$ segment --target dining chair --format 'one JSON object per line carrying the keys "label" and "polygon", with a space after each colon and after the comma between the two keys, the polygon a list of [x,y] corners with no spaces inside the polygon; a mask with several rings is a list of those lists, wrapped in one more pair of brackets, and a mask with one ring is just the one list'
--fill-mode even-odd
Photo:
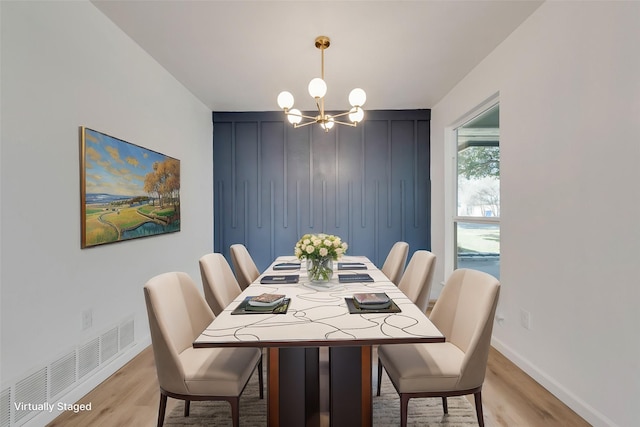
{"label": "dining chair", "polygon": [[239,398],[257,365],[259,372],[260,397],[263,398],[262,358],[260,349],[255,348],[193,348],[192,343],[213,320],[215,316],[187,273],[179,272],[170,272],[153,277],[144,285],[144,293],[147,310],[153,350],[160,389],[160,401],[157,427],[163,426],[168,396],[185,401],[184,416],[189,416],[190,402],[196,400],[227,400],[231,405],[233,425],[239,426]]}
{"label": "dining chair", "polygon": [[447,397],[474,394],[477,419],[480,427],[484,427],[481,393],[485,375],[495,312],[499,296],[500,283],[496,278],[486,273],[469,269],[457,269],[448,279],[430,315],[430,319],[446,338],[443,343],[383,345],[378,348],[378,382],[377,395],[380,396],[382,369],[384,367],[400,397],[401,417],[401,427],[406,426],[408,402],[411,398],[442,397],[444,413],[448,413]]}
{"label": "dining chair", "polygon": [[381,270],[390,281],[397,285],[399,282],[404,270],[407,260],[409,247],[408,243],[401,241],[397,241],[392,247],[389,252],[381,269]]}
{"label": "dining chair", "polygon": [[204,293],[206,301],[213,312],[216,316],[220,314],[242,291],[230,266],[225,257],[219,253],[210,253],[203,256],[199,259],[199,263]]}
{"label": "dining chair", "polygon": [[435,266],[435,255],[429,251],[423,250],[416,250],[412,256],[398,284],[398,288],[426,314],[429,302],[429,298]]}
{"label": "dining chair", "polygon": [[230,246],[231,258],[237,281],[241,289],[243,290],[257,278],[261,274],[247,249],[243,244],[234,244]]}

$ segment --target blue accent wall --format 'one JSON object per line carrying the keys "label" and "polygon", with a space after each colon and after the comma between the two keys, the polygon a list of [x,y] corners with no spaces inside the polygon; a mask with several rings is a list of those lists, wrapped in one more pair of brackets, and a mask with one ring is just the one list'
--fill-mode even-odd
{"label": "blue accent wall", "polygon": [[409,242],[411,255],[417,249],[430,249],[430,209],[429,136],[430,110],[392,110],[388,111],[367,111],[364,121],[356,128],[338,125],[326,133],[317,125],[295,129],[287,122],[282,112],[213,113],[214,171],[214,251],[222,253],[229,259],[229,245],[242,242],[248,249],[259,269],[264,270],[278,255],[293,255],[293,249],[300,236],[306,232],[336,234],[349,244],[348,254],[368,256],[378,267],[382,265],[392,245],[399,240]]}

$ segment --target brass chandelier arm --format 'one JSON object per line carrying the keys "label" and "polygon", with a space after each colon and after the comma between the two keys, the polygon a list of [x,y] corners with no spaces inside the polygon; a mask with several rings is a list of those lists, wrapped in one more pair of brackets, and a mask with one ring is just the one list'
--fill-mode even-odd
{"label": "brass chandelier arm", "polygon": [[324,98],[321,98],[319,102],[318,101],[316,98],[316,106],[320,114],[320,117],[323,118],[325,117],[324,110]]}
{"label": "brass chandelier arm", "polygon": [[[299,128],[307,126],[313,124],[320,123],[321,121],[313,119],[315,120],[311,121],[310,121],[302,123],[298,123],[298,124],[294,123],[293,126],[295,128]],[[339,124],[348,126],[353,127],[357,127],[358,122],[345,122],[337,120],[335,120],[332,122]],[[327,131],[326,128],[325,131]]]}
{"label": "brass chandelier arm", "polygon": [[[299,117],[312,120],[315,122],[321,122],[326,119],[328,120],[329,116],[322,114],[318,116],[311,116],[303,114],[293,114],[288,110],[286,110],[285,113],[287,115],[293,115]],[[330,117],[334,119],[345,116],[351,113],[351,111],[347,111],[345,112],[330,116]]]}
{"label": "brass chandelier arm", "polygon": [[[294,123],[293,126],[295,128],[299,128],[304,127],[309,125],[323,122],[322,120],[315,117],[308,116],[304,115],[299,116],[310,120],[303,123]],[[335,120],[335,117],[343,116],[349,113],[343,113],[336,116],[332,116],[333,123],[350,126],[351,127],[357,127],[359,122],[346,122],[339,120]]]}
{"label": "brass chandelier arm", "polygon": [[336,118],[345,116],[351,113],[351,111],[347,111],[342,113],[341,113],[331,116],[331,117],[335,119]]}
{"label": "brass chandelier arm", "polygon": [[293,126],[295,128],[299,128],[307,126],[312,124],[316,124],[317,123],[314,119],[314,121],[310,121],[302,123],[294,123]]}
{"label": "brass chandelier arm", "polygon": [[336,120],[334,120],[334,123],[348,126],[353,127],[357,127],[357,124],[360,122],[347,122]]}
{"label": "brass chandelier arm", "polygon": [[312,120],[315,122],[317,121],[317,117],[315,116],[310,116],[303,114],[291,114],[289,110],[285,110],[285,115],[292,115],[294,116]]}
{"label": "brass chandelier arm", "polygon": [[[335,123],[349,126],[353,127],[357,126],[358,122],[346,122],[339,120],[335,119],[346,116],[351,113],[351,111],[347,111],[329,117],[325,115],[315,116],[311,116],[303,114],[292,114],[294,116],[309,120],[308,122],[294,124],[294,128],[304,127],[305,126],[316,123],[321,123],[330,119]],[[289,110],[285,110],[285,115],[290,115]]]}

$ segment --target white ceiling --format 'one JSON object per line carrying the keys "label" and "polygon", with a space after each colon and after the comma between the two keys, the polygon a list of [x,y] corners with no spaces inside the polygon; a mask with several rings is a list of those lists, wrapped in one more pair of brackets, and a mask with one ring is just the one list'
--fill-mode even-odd
{"label": "white ceiling", "polygon": [[348,94],[352,88],[361,87],[368,93],[365,109],[408,109],[431,108],[538,7],[542,1],[439,0],[411,1],[182,1],[152,0],[142,1],[95,0],[91,2],[213,111],[278,111],[276,97],[281,90],[290,90],[296,99],[296,108],[312,110],[315,106],[307,91],[308,82],[320,74],[321,53],[313,44],[317,35],[330,36],[331,46],[325,51],[326,109],[345,110],[348,106]]}

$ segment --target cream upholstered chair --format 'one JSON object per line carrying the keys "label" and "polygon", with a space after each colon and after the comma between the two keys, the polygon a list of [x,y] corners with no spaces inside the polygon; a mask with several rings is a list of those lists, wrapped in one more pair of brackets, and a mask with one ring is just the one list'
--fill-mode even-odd
{"label": "cream upholstered chair", "polygon": [[434,254],[425,250],[417,250],[412,256],[398,284],[398,288],[425,313],[427,311],[436,258]]}
{"label": "cream upholstered chair", "polygon": [[247,249],[243,244],[234,244],[230,246],[231,259],[239,286],[243,290],[257,278],[261,274]]}
{"label": "cream upholstered chair", "polygon": [[[163,425],[167,401],[168,397],[185,400],[184,416],[189,416],[190,400],[226,400],[231,404],[233,425],[239,426],[239,398],[256,367],[262,372],[261,350],[254,348],[211,348],[197,349],[192,346],[193,340],[212,322],[215,317],[188,274],[180,272],[171,272],[156,276],[149,280],[144,287],[144,292],[161,397],[159,409],[158,422],[159,427]],[[263,392],[262,376],[259,375],[260,398]]]}
{"label": "cream upholstered chair", "polygon": [[205,298],[211,309],[216,316],[220,314],[242,291],[227,261],[221,253],[211,253],[199,258],[199,264],[203,285]]}
{"label": "cream upholstered chair", "polygon": [[481,390],[484,381],[495,312],[499,295],[500,284],[496,278],[486,273],[468,269],[457,269],[448,279],[432,311],[430,319],[446,338],[446,343],[385,345],[378,347],[378,385],[377,394],[380,395],[380,384],[383,365],[401,398],[401,426],[406,426],[408,401],[412,398],[435,397],[442,397],[444,413],[448,413],[446,396],[474,394],[477,418],[480,426],[484,426],[482,409]]}
{"label": "cream upholstered chair", "polygon": [[407,260],[409,247],[408,243],[401,241],[394,244],[389,252],[381,269],[381,270],[394,284],[398,285],[400,279],[403,273],[405,265]]}

